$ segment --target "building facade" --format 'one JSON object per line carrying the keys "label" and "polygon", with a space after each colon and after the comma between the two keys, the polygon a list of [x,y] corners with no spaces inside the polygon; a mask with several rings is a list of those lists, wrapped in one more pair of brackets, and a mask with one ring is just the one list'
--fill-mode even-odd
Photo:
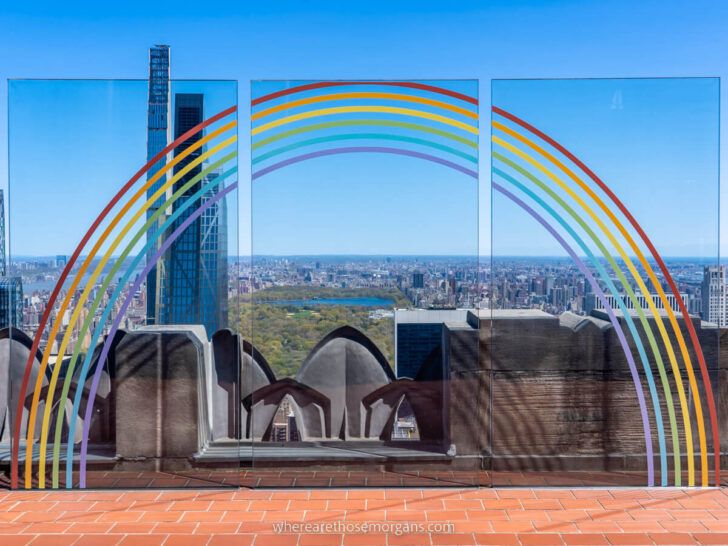
{"label": "building facade", "polygon": [[[595,310],[605,310],[604,306],[601,300],[592,293],[585,295],[585,312],[588,314]],[[671,293],[666,293],[665,295],[671,310],[675,313],[680,313],[681,311],[678,301],[675,295]],[[638,292],[635,295],[638,303],[641,309],[645,310],[649,309],[648,299],[645,295]],[[666,309],[659,294],[650,294],[649,297],[652,301],[655,307],[660,310]],[[606,294],[605,297],[610,306],[614,309],[619,309],[618,298],[611,294]],[[626,295],[622,295],[621,299],[627,309],[635,309],[634,301]],[[687,309],[689,302],[689,294],[680,294],[680,297]]]}
{"label": "building facade", "polygon": [[728,297],[726,283],[726,266],[721,265],[719,266],[707,266],[704,268],[703,281],[701,287],[702,304],[701,309],[702,319],[707,322],[716,324],[721,327],[728,326],[728,308],[726,301]]}
{"label": "building facade", "polygon": [[417,375],[426,359],[436,350],[440,349],[442,345],[443,326],[444,322],[465,322],[468,310],[433,310],[411,309],[397,309],[394,314],[395,360],[395,375],[399,378],[407,377],[414,379]]}
{"label": "building facade", "polygon": [[[157,324],[199,324],[205,326],[208,336],[227,326],[228,298],[227,253],[227,205],[224,198],[206,209],[201,216],[191,223],[172,244],[163,257],[158,280],[157,303]],[[204,117],[204,95],[200,93],[174,93],[174,138],[176,139],[203,121]],[[219,176],[220,172],[212,172],[186,189],[173,205],[175,212],[184,206],[201,187],[213,181]],[[169,228],[170,232],[176,230],[201,205],[215,196],[223,187],[216,187],[186,209]],[[188,170],[172,187],[175,193],[201,173],[204,167],[204,162]],[[198,159],[205,150],[203,145],[185,157],[173,168],[176,174]],[[177,147],[174,152],[175,156],[202,138],[204,133],[200,131],[191,136]]]}
{"label": "building facade", "polygon": [[[164,270],[158,302],[158,315],[160,324],[200,324],[200,262],[201,220],[198,218],[191,223],[172,244],[165,254],[162,266]],[[176,139],[200,123],[204,117],[203,94],[174,94],[174,138]],[[202,167],[198,163],[173,184],[173,189],[175,193],[189,181],[201,173]],[[175,213],[200,189],[200,181],[185,190],[173,206]],[[174,166],[175,175],[201,156],[203,152],[200,146]],[[188,207],[170,226],[170,233],[177,229],[198,207],[199,202]],[[174,152],[175,157],[187,148],[202,138],[202,132],[197,132],[178,146]]]}
{"label": "building facade", "polygon": [[23,300],[22,277],[11,277],[7,276],[8,272],[6,255],[5,216],[4,191],[0,188],[0,329],[12,326],[19,328],[23,326],[22,322],[23,318]]}
{"label": "building facade", "polygon": [[23,310],[23,298],[22,279],[19,277],[10,277],[4,276],[0,278],[0,329],[12,326],[18,328],[22,328]]}
{"label": "building facade", "polygon": [[[209,335],[222,328],[226,327],[228,322],[228,293],[227,254],[228,239],[227,227],[228,223],[226,199],[224,197],[219,201],[213,204],[204,211],[201,217],[200,264],[201,269],[200,278],[200,323],[205,325]],[[203,204],[225,188],[222,184],[203,196],[202,200]],[[213,172],[205,177],[206,184],[218,178],[219,173]]]}
{"label": "building facade", "polygon": [[[146,324],[204,324],[209,336],[227,325],[228,297],[227,256],[227,206],[224,199],[205,210],[201,217],[192,222],[174,242],[148,275],[146,285]],[[150,49],[149,65],[147,140],[147,162],[151,160],[171,142],[202,122],[204,118],[204,93],[172,93],[170,75],[170,48],[166,45],[156,45]],[[172,173],[158,174],[165,163],[202,138],[205,133],[201,130],[183,142],[165,157],[158,160],[148,171],[147,180],[156,179],[146,193],[149,200],[168,180]],[[147,212],[147,219],[157,213],[166,199],[201,172],[205,165],[199,164],[187,172],[163,194],[155,199]],[[171,208],[178,211],[201,187],[217,178],[220,173],[213,172],[187,189]],[[174,222],[167,235],[176,229],[203,203],[214,196],[221,188],[217,188],[190,205]],[[200,147],[181,160],[172,170],[175,175],[199,158],[206,148]],[[151,239],[171,212],[164,211],[149,229],[147,237]],[[162,237],[148,251],[147,258],[152,259]]]}

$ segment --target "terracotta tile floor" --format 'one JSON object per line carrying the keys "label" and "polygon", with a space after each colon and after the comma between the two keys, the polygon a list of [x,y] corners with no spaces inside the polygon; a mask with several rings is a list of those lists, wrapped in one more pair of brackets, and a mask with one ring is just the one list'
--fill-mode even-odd
{"label": "terracotta tile floor", "polygon": [[[492,473],[482,470],[439,471],[426,469],[416,470],[373,469],[364,467],[354,470],[311,470],[287,467],[270,468],[219,470],[194,469],[186,471],[169,472],[161,471],[122,471],[118,470],[92,471],[87,472],[87,485],[89,489],[189,488],[229,487],[270,488],[320,488],[333,487],[342,488],[375,487],[383,488],[398,487],[462,487],[466,486],[527,487],[642,487],[648,479],[644,472],[586,471],[499,471]],[[8,474],[0,471],[0,489],[10,487]],[[63,472],[60,481],[60,488],[66,487]],[[78,474],[74,472],[74,487],[78,487]],[[38,488],[38,482],[34,479],[33,487]],[[675,479],[670,475],[670,484]],[[49,477],[46,483],[50,487]]]}
{"label": "terracotta tile floor", "polygon": [[[0,545],[130,545],[301,545],[451,545],[498,544],[502,545],[653,544],[728,544],[728,490],[724,489],[408,489],[212,490],[26,492],[0,491]],[[322,534],[306,533],[301,524],[330,527]]]}

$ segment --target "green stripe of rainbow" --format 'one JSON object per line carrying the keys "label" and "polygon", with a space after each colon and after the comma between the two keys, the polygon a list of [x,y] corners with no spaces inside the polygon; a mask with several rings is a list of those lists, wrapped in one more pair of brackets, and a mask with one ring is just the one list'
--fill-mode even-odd
{"label": "green stripe of rainbow", "polygon": [[[451,162],[442,156],[477,164],[477,144],[478,124],[477,99],[445,88],[413,82],[314,82],[252,99],[252,163],[254,167],[268,160],[302,148],[324,145],[319,151],[288,158],[253,172],[254,179],[288,165],[334,153],[335,145],[353,140],[386,140],[419,157],[439,157],[446,165]],[[314,95],[269,106],[269,102],[280,98],[331,86],[337,87],[362,86],[377,89],[371,92],[354,91]],[[301,140],[292,139],[306,133],[344,129],[354,127],[375,127],[380,130],[329,134]],[[357,151],[373,151],[374,146],[342,147],[342,153]],[[375,88],[397,86],[400,92],[384,92]],[[280,140],[283,144],[272,150],[262,150],[269,145]],[[417,151],[420,146],[436,152],[434,156]],[[320,122],[318,118],[342,117],[346,118]],[[425,124],[412,121],[425,120]],[[397,153],[393,148],[390,153]]]}

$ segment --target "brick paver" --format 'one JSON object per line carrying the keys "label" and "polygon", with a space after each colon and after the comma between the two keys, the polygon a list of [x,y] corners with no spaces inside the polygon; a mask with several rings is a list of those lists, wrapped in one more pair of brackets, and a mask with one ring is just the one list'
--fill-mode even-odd
{"label": "brick paver", "polygon": [[[547,545],[728,544],[728,489],[483,489],[391,489],[286,491],[280,490],[91,491],[56,492],[40,491],[16,492],[0,491],[0,544],[4,546],[21,545],[157,545],[276,545],[316,546],[379,545]],[[322,533],[308,533],[297,525],[316,525]]]}

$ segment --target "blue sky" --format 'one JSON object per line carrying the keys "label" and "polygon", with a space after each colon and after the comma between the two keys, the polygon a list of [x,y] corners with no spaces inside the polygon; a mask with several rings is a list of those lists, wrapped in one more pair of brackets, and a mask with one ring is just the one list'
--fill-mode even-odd
{"label": "blue sky", "polygon": [[[720,85],[718,78],[659,78],[651,79],[525,80],[495,80],[492,87],[493,104],[521,117],[565,146],[599,176],[627,207],[663,255],[678,257],[716,257],[718,252],[719,108]],[[494,254],[559,255],[559,245],[549,233],[505,197],[497,193],[493,195],[492,220],[492,245]],[[596,233],[601,233],[600,227],[581,206],[551,179],[521,160],[515,161],[535,174],[569,203]],[[593,200],[571,180],[552,166],[551,171],[557,173],[595,212],[600,210]],[[625,226],[629,226],[607,195],[591,184],[603,201]],[[496,144],[493,149],[512,159],[517,157]],[[514,176],[513,170],[497,160],[494,165]],[[533,191],[536,185],[522,176],[515,176]],[[518,143],[498,129],[495,134],[511,143]],[[612,226],[607,214],[599,213],[605,226]],[[535,191],[560,210],[543,191]],[[518,129],[499,115],[496,120]],[[617,228],[611,227],[611,232],[619,237]],[[632,230],[632,237],[638,239],[637,233]]]}
{"label": "blue sky", "polygon": [[[252,184],[253,222],[253,254],[346,254],[476,255],[478,247],[478,179],[462,172],[428,161],[390,154],[349,153],[301,162],[256,178]],[[366,125],[316,131],[258,147],[255,156],[292,141],[299,143],[312,136],[340,136],[360,132],[420,138],[466,153],[473,161],[420,145],[407,145],[368,138],[345,141],[344,146],[389,146],[399,150],[423,152],[477,172],[477,154],[474,149],[459,142],[412,129],[402,130]],[[256,115],[275,105],[285,106],[289,100],[341,92],[405,92],[419,98],[441,100],[444,96],[432,92],[372,85],[348,85],[338,89],[329,88],[266,102],[255,107]],[[260,172],[284,158],[288,159],[304,152],[330,151],[339,147],[328,142],[322,142],[256,162],[255,171]],[[478,80],[437,80],[417,83],[443,88],[477,98]],[[253,98],[299,85],[303,82],[276,81],[253,82]],[[320,103],[320,107],[369,105],[403,107],[402,102],[380,98],[363,101],[359,99]],[[285,129],[333,119],[329,116],[300,120],[257,134],[254,143],[265,142],[266,137],[283,133]],[[405,103],[408,108],[416,107],[430,114],[446,114],[472,128],[477,126],[477,120],[433,106]],[[337,121],[360,121],[366,119],[401,121],[406,118],[397,114],[336,114]],[[477,136],[463,129],[420,118],[408,118],[435,129],[448,129],[477,144]],[[256,130],[301,110],[285,110],[269,114],[253,122]],[[468,106],[468,112],[476,112],[477,106],[452,98],[448,104],[459,107]]]}
{"label": "blue sky", "polygon": [[[10,208],[9,212],[11,253],[20,256],[43,256],[59,254],[71,254],[91,224],[124,183],[146,162],[147,80],[11,80],[9,84],[9,98]],[[203,117],[209,117],[235,104],[237,93],[237,81],[173,81],[171,93],[200,93],[204,95]],[[229,247],[232,254],[237,253],[237,206],[229,206],[228,220],[230,226]],[[227,131],[205,146],[207,150],[231,136],[235,131]],[[211,162],[235,150],[233,144],[212,155]],[[135,233],[144,223],[146,216],[142,213],[130,233]],[[228,161],[217,169],[222,173],[235,166],[233,161]],[[132,237],[126,237],[113,253],[117,256]],[[135,193],[147,180],[143,176],[128,195]],[[126,202],[123,198],[108,217],[112,218]],[[144,236],[132,250],[133,255],[141,249],[145,241]],[[213,125],[212,130],[234,118],[230,116]],[[103,222],[97,233],[101,234],[109,222]],[[228,177],[225,183],[229,185],[236,177]],[[121,227],[131,215],[127,215]]]}
{"label": "blue sky", "polygon": [[[240,79],[239,104],[249,102],[249,79],[306,79],[381,78],[387,79],[480,78],[481,111],[486,115],[492,78],[570,77],[728,76],[728,32],[728,5],[721,2],[557,2],[419,2],[239,2],[124,2],[123,6],[107,7],[91,2],[36,2],[4,4],[0,13],[0,94],[6,95],[6,78],[145,78],[147,71],[147,48],[154,43],[171,44],[174,78]],[[480,250],[489,252],[489,203],[487,170],[490,146],[487,138],[481,138],[481,199]],[[0,185],[6,188],[7,134],[0,130]],[[248,172],[247,127],[243,123],[240,133],[240,171]],[[249,206],[247,190],[240,191],[241,219]],[[242,253],[249,236],[242,220],[240,237]],[[0,127],[7,127],[7,109],[0,106]],[[723,254],[728,253],[728,237],[723,235]],[[723,85],[722,103],[728,98]],[[383,222],[381,230],[393,227]]]}

